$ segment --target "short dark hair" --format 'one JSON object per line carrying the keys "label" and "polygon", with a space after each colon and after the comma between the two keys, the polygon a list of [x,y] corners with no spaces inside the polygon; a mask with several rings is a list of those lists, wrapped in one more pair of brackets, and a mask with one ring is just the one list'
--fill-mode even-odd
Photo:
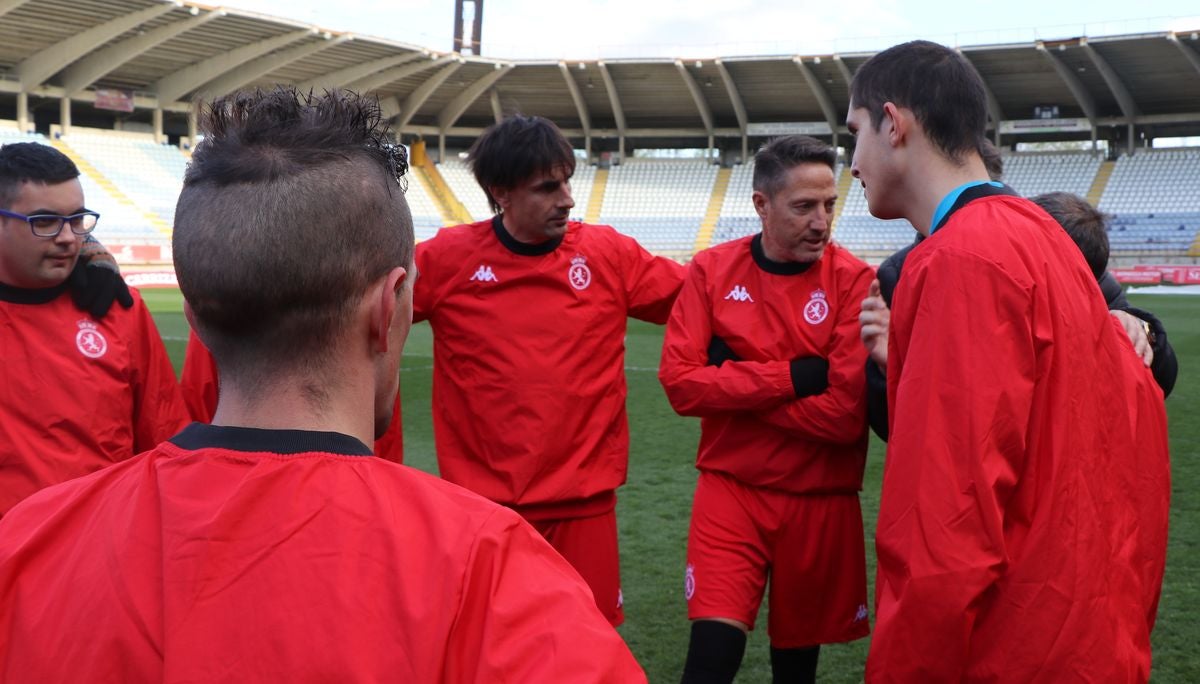
{"label": "short dark hair", "polygon": [[1093,207],[1084,199],[1076,195],[1063,192],[1052,192],[1030,198],[1061,225],[1079,248],[1097,280],[1102,276],[1107,269],[1110,252],[1107,232],[1108,228],[1109,216]]}
{"label": "short dark hair", "polygon": [[1000,151],[991,141],[985,137],[980,140],[979,151],[981,157],[990,179],[997,182],[1002,180],[1004,172],[1004,161]]}
{"label": "short dark hair", "polygon": [[540,116],[526,116],[518,114],[506,118],[486,129],[468,151],[467,161],[477,181],[483,190],[493,211],[499,213],[500,208],[489,190],[493,187],[511,189],[538,173],[549,173],[559,168],[566,169],[568,178],[574,174],[576,163],[573,148],[554,123]]}
{"label": "short dark hair", "polygon": [[63,153],[51,146],[30,142],[4,144],[0,149],[0,205],[10,206],[19,193],[21,185],[26,182],[33,182],[55,184],[65,182],[79,177],[80,173],[74,162]]}
{"label": "short dark hair", "polygon": [[831,170],[835,169],[837,154],[834,148],[812,137],[800,135],[790,135],[772,139],[761,147],[756,154],[752,185],[753,189],[771,197],[783,187],[786,173],[791,169],[802,164],[815,163],[827,165]]}
{"label": "short dark hair", "polygon": [[198,331],[223,372],[231,371],[244,382],[263,382],[273,373],[296,368],[318,371],[368,285],[395,267],[411,267],[414,241],[411,218],[399,180],[407,168],[403,148],[389,143],[377,101],[345,90],[316,95],[281,86],[274,90],[237,93],[215,100],[203,114],[204,139],[194,150],[176,209],[173,248],[179,285],[197,319]]}
{"label": "short dark hair", "polygon": [[892,47],[875,55],[859,67],[851,83],[851,107],[868,109],[873,128],[877,130],[881,124],[884,104],[889,102],[911,110],[927,136],[940,151],[952,160],[960,163],[965,153],[979,150],[980,140],[984,137],[987,123],[987,99],[983,83],[975,70],[960,53],[930,41],[913,41]]}

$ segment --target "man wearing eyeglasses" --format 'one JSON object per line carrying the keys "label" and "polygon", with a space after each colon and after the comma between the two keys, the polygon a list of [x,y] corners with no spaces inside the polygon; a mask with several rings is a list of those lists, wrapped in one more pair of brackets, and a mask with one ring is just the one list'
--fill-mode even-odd
{"label": "man wearing eyeglasses", "polygon": [[67,157],[52,147],[35,143],[17,143],[0,146],[0,362],[4,379],[0,390],[0,516],[29,495],[45,487],[90,473],[150,448],[187,425],[187,414],[170,362],[153,321],[141,298],[133,292],[131,307],[115,307],[100,319],[71,296],[69,282],[86,235],[94,231],[100,215],[86,208],[77,166]]}

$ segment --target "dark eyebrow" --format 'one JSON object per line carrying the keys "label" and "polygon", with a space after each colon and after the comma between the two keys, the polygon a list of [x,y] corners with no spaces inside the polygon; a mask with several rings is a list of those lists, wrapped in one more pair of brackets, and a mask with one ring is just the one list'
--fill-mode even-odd
{"label": "dark eyebrow", "polygon": [[45,208],[38,208],[25,215],[30,216],[70,216],[90,211],[86,208],[82,207],[70,213],[61,215],[53,210]]}

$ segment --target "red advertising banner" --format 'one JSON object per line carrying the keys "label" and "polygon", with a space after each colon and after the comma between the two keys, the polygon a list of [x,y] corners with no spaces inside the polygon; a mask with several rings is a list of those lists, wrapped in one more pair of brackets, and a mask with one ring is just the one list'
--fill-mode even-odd
{"label": "red advertising banner", "polygon": [[1200,266],[1188,266],[1176,271],[1174,281],[1177,284],[1200,284]]}
{"label": "red advertising banner", "polygon": [[1156,270],[1115,269],[1110,271],[1117,281],[1123,284],[1158,284],[1162,282],[1162,274]]}
{"label": "red advertising banner", "polygon": [[123,274],[124,279],[127,284],[131,286],[143,289],[148,288],[154,288],[177,287],[178,283],[176,278],[176,274],[172,271],[151,271],[147,272],[134,272]]}
{"label": "red advertising banner", "polygon": [[119,264],[156,263],[166,261],[162,245],[132,244],[124,245],[113,245],[108,248]]}
{"label": "red advertising banner", "polygon": [[112,88],[99,88],[95,90],[96,96],[94,106],[98,109],[126,112],[134,112],[134,100],[133,91],[129,90]]}

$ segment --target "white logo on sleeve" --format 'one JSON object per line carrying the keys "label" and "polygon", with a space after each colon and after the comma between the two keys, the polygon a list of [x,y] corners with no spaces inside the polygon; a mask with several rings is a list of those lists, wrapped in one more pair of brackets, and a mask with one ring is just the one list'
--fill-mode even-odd
{"label": "white logo on sleeve", "polygon": [[685,599],[690,601],[694,595],[696,587],[694,572],[694,566],[689,562],[686,567],[685,580]]}
{"label": "white logo on sleeve", "polygon": [[854,622],[858,622],[867,619],[868,615],[868,611],[865,604],[860,604],[857,609],[856,616],[855,614]]}
{"label": "white logo on sleeve", "polygon": [[741,285],[734,285],[730,292],[723,298],[726,300],[732,300],[740,302],[754,302],[746,287]]}
{"label": "white logo on sleeve", "polygon": [[481,264],[470,279],[470,281],[493,282],[498,282],[498,279],[495,275],[491,267],[486,265]]}
{"label": "white logo on sleeve", "polygon": [[577,255],[571,259],[571,266],[568,272],[568,281],[572,287],[578,290],[583,290],[589,287],[592,280],[592,275],[589,268],[586,264],[586,258],[581,255]]}
{"label": "white logo on sleeve", "polygon": [[77,322],[78,329],[75,339],[79,352],[88,358],[97,359],[105,355],[107,348],[107,341],[94,322],[87,320],[81,320]]}
{"label": "white logo on sleeve", "polygon": [[829,311],[829,306],[826,300],[826,292],[820,288],[811,293],[809,302],[804,306],[804,318],[809,324],[816,325],[821,323],[827,318]]}

